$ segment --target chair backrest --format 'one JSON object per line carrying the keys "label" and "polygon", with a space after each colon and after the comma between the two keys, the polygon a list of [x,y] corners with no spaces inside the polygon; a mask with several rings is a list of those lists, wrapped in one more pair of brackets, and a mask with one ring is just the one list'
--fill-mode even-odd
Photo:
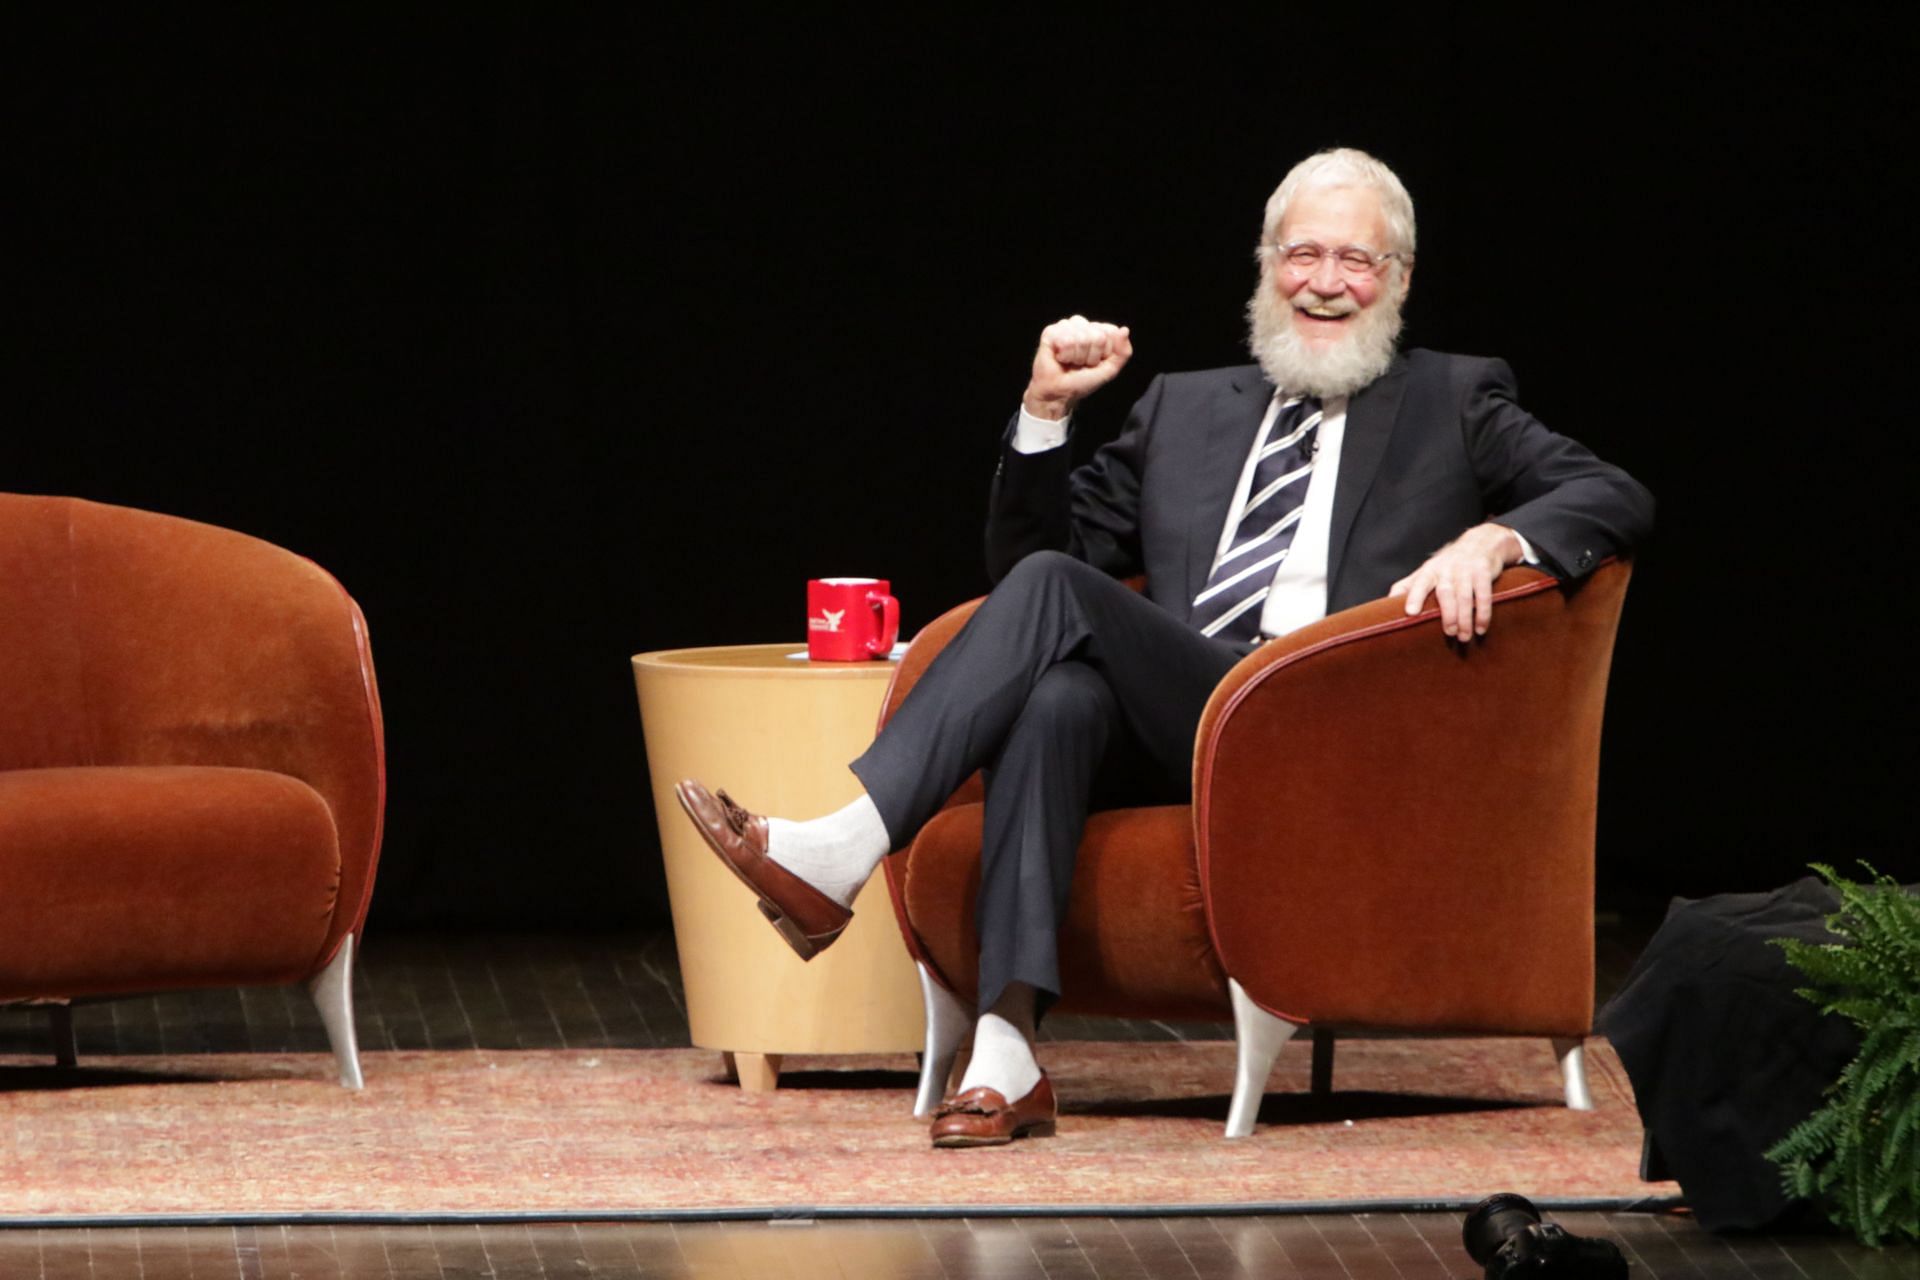
{"label": "chair backrest", "polygon": [[1584,1034],[1591,1018],[1593,856],[1600,732],[1613,641],[1629,575],[1627,564],[1613,563],[1571,586],[1526,569],[1503,575],[1492,628],[1485,641],[1462,647],[1443,640],[1435,613],[1408,619],[1396,600],[1379,601],[1337,614],[1259,650],[1223,681],[1202,719],[1196,763],[1196,838],[1214,942],[1226,971],[1271,1012],[1311,1022],[1464,1031]]}
{"label": "chair backrest", "polygon": [[363,616],[338,582],[312,562],[254,537],[184,519],[68,498],[0,494],[0,770],[101,765],[221,765],[269,770],[300,778],[327,799],[340,838],[342,875],[331,945],[363,920],[379,847],[384,801],[384,729]]}

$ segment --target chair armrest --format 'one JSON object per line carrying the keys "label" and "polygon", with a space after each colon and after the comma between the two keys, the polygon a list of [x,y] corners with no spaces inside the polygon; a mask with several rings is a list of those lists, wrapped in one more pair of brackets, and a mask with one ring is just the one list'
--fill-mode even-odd
{"label": "chair armrest", "polygon": [[[877,728],[882,729],[933,661],[960,631],[983,601],[981,597],[963,603],[940,615],[915,635],[896,667],[883,702]],[[977,774],[965,781],[943,807],[983,801],[983,784]]]}
{"label": "chair armrest", "polygon": [[959,632],[986,598],[979,597],[956,606],[936,618],[916,634],[896,666],[884,700],[877,727],[883,728],[932,661]]}
{"label": "chair armrest", "polygon": [[1209,701],[1196,737],[1194,822],[1201,880],[1214,941],[1225,969],[1265,1008],[1295,1020],[1439,1029],[1584,1032],[1591,1013],[1593,841],[1600,728],[1612,643],[1629,571],[1616,562],[1571,586],[1531,569],[1511,569],[1498,580],[1494,623],[1485,639],[1464,647],[1444,640],[1435,608],[1409,619],[1398,600],[1379,600],[1335,615],[1260,648],[1231,671]]}
{"label": "chair armrest", "polygon": [[383,725],[365,618],[339,582],[312,561],[250,535],[179,518],[69,499],[67,513],[77,635],[82,639],[90,764],[243,766],[285,774],[311,785],[329,805],[339,841],[340,881],[332,923],[316,970],[348,932],[359,929],[368,908],[381,839],[385,790]]}
{"label": "chair armrest", "polygon": [[[876,726],[882,730],[932,661],[959,632],[983,601],[984,597],[969,600],[940,615],[915,635],[894,670]],[[906,882],[912,839],[884,860],[882,868],[897,922],[909,957],[936,974],[941,985],[956,989],[934,963],[914,931],[906,903]],[[945,806],[983,801],[983,785],[977,774],[966,781]]]}

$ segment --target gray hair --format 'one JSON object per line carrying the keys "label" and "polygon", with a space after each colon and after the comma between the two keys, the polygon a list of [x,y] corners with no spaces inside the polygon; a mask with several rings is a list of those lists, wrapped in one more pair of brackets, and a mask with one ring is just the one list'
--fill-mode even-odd
{"label": "gray hair", "polygon": [[1411,257],[1415,251],[1416,231],[1413,202],[1404,185],[1387,165],[1363,151],[1349,148],[1337,148],[1321,151],[1300,162],[1289,172],[1267,202],[1261,249],[1274,240],[1293,199],[1303,190],[1339,187],[1371,188],[1378,194],[1392,243],[1385,248]]}

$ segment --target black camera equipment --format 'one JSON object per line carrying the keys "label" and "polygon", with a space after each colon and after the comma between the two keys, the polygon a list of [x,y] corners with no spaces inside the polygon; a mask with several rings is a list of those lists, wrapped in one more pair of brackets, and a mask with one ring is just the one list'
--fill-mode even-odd
{"label": "black camera equipment", "polygon": [[1628,1266],[1618,1247],[1609,1241],[1574,1236],[1557,1225],[1543,1222],[1540,1212],[1528,1199],[1514,1193],[1500,1193],[1488,1197],[1470,1211],[1463,1225],[1463,1244],[1474,1261],[1484,1267],[1486,1280],[1502,1280],[1543,1277],[1553,1280],[1626,1280]]}

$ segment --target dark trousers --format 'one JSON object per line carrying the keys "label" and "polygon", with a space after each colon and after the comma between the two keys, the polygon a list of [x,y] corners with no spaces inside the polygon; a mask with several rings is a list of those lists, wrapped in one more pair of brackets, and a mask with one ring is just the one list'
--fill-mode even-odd
{"label": "dark trousers", "polygon": [[1006,576],[928,669],[868,751],[852,764],[897,848],[903,847],[969,775],[985,769],[986,795],[977,926],[981,944],[980,1007],[984,1012],[1014,980],[1036,987],[1043,1008],[1060,990],[1056,937],[1066,910],[1074,862],[1088,812],[1100,807],[1182,802],[1190,797],[1194,735],[1212,688],[1251,646],[1210,640],[1106,574],[1059,552],[1028,555]]}

